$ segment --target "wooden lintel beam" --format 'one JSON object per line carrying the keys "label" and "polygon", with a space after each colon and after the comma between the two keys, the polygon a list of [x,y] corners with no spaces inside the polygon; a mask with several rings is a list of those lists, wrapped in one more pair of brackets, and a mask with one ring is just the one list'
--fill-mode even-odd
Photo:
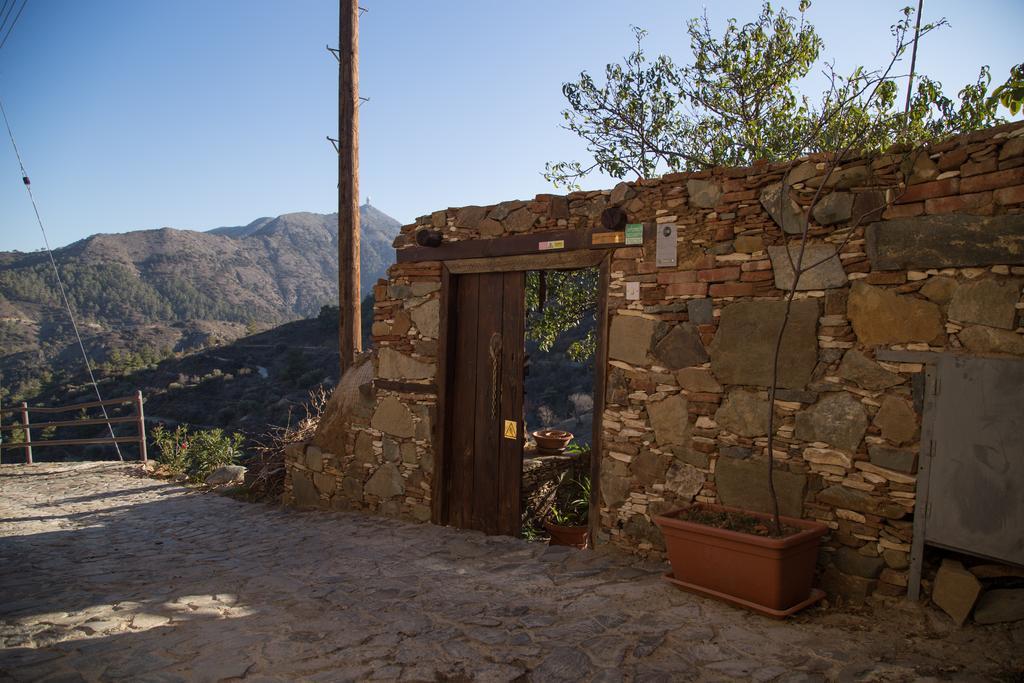
{"label": "wooden lintel beam", "polygon": [[374,388],[402,393],[432,395],[436,395],[438,391],[437,385],[433,383],[425,384],[396,380],[376,379],[373,382]]}
{"label": "wooden lintel beam", "polygon": [[[622,241],[593,243],[593,235],[616,235],[624,238],[624,233],[599,229],[550,231],[493,238],[470,239],[443,243],[437,247],[412,246],[397,250],[396,257],[399,263],[427,261],[443,261],[523,255],[542,255],[579,250],[594,250],[601,251],[627,246]],[[654,223],[644,223],[644,242],[654,238],[656,227]],[[560,248],[541,249],[541,243],[564,242]]]}

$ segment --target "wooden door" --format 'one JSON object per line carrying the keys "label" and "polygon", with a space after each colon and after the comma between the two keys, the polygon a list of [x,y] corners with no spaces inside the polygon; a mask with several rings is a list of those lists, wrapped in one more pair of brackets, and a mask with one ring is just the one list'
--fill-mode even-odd
{"label": "wooden door", "polygon": [[453,344],[449,361],[449,388],[446,395],[446,495],[444,521],[456,527],[479,530],[489,534],[518,535],[520,531],[520,496],[523,442],[523,377],[525,302],[525,272],[517,272],[453,275],[449,291],[454,300]]}

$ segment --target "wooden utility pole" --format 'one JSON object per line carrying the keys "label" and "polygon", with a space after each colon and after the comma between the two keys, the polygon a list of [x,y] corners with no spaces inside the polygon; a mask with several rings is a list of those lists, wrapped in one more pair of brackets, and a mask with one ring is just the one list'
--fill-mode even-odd
{"label": "wooden utility pole", "polygon": [[919,0],[918,5],[916,19],[915,36],[912,51],[912,57],[906,95],[905,108],[905,114],[909,114],[909,109],[912,97],[912,91],[916,66],[917,51],[920,34],[921,18],[923,10],[923,0]]}
{"label": "wooden utility pole", "polygon": [[339,328],[340,361],[342,374],[354,364],[356,354],[361,351],[360,284],[360,217],[358,197],[358,170],[359,166],[358,139],[359,122],[358,117],[358,29],[359,9],[357,0],[340,0],[339,55],[339,153],[338,206]]}

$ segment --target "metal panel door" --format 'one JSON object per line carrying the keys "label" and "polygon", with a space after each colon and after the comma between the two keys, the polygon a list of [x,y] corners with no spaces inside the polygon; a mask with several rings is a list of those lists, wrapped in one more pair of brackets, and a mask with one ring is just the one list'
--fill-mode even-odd
{"label": "metal panel door", "polygon": [[932,544],[1024,566],[1024,360],[945,356],[938,362],[933,445],[927,497],[925,542]]}
{"label": "metal panel door", "polygon": [[456,297],[454,350],[450,361],[453,368],[446,409],[447,448],[446,461],[446,523],[491,534],[518,535],[520,531],[520,497],[523,443],[522,427],[525,302],[525,274],[520,272],[457,275],[453,280],[450,296]]}

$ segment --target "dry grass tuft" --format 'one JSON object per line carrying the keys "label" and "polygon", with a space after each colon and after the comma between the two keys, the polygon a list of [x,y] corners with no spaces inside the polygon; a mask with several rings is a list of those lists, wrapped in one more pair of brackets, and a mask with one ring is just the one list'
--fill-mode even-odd
{"label": "dry grass tuft", "polygon": [[285,476],[285,450],[290,444],[306,441],[312,438],[330,398],[329,392],[322,386],[318,386],[310,391],[308,402],[303,405],[306,415],[293,426],[289,417],[289,425],[282,427],[273,427],[257,440],[253,449],[256,455],[248,464],[250,476],[246,480],[252,496],[258,499],[279,501],[283,493]]}

